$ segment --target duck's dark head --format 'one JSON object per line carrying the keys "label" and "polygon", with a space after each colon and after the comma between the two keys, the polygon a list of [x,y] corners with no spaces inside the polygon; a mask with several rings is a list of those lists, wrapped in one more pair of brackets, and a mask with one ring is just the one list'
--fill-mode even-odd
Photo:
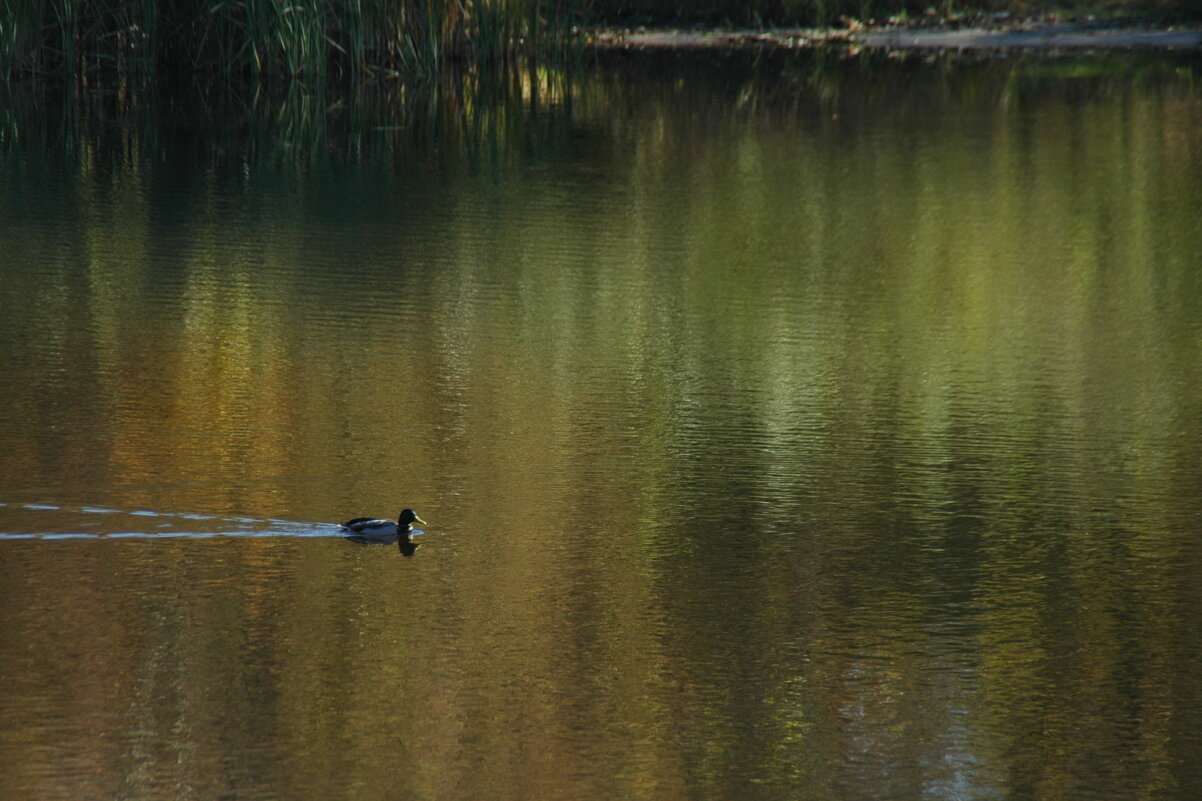
{"label": "duck's dark head", "polygon": [[429,525],[423,520],[411,509],[404,509],[400,514],[398,520],[398,527],[404,529],[410,526],[414,522]]}

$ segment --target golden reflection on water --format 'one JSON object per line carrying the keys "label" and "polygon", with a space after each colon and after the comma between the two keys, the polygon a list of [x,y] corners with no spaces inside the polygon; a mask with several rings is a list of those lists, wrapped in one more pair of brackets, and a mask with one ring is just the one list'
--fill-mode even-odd
{"label": "golden reflection on water", "polygon": [[[869,79],[816,73],[797,84],[680,64],[629,89],[624,66],[601,65],[562,93],[545,73],[516,85],[517,106],[461,94],[425,116],[429,129],[381,132],[413,152],[358,141],[363,158],[279,169],[274,154],[242,171],[116,158],[99,147],[47,191],[11,168],[2,181],[0,324],[0,590],[6,625],[0,668],[11,684],[0,718],[0,795],[58,798],[174,795],[175,788],[231,798],[643,798],[1186,797],[1199,786],[1196,698],[1200,358],[1196,268],[1201,103],[1188,81],[1149,89],[1118,78],[1091,91],[985,72],[962,84],[903,64]],[[395,513],[412,505],[431,523],[416,558],[323,536],[316,522]],[[248,521],[178,517],[183,512],[254,518]],[[877,84],[916,87],[891,98]]]}

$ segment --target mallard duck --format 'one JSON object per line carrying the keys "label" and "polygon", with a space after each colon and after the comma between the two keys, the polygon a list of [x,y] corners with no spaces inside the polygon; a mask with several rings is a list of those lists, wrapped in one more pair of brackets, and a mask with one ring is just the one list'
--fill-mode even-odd
{"label": "mallard duck", "polygon": [[412,522],[429,525],[411,509],[404,509],[400,514],[397,522],[385,519],[357,518],[340,524],[340,528],[348,535],[355,538],[387,542],[394,542],[404,534],[407,538],[413,534]]}

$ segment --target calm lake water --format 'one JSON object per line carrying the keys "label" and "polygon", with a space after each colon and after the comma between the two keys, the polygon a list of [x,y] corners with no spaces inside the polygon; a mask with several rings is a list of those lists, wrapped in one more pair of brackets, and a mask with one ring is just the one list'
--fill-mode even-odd
{"label": "calm lake water", "polygon": [[[347,90],[9,91],[0,105],[0,794],[4,799],[713,799],[1199,799],[1202,783],[1202,61],[1180,55],[976,60],[705,53],[605,55],[568,74],[545,69]],[[416,555],[342,540],[332,520],[394,515],[408,505],[428,521]]]}

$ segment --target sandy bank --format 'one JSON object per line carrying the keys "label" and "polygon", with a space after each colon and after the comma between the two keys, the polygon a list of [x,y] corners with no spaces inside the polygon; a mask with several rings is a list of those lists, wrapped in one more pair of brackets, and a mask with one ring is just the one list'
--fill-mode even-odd
{"label": "sandy bank", "polygon": [[893,49],[1055,49],[1146,48],[1181,49],[1202,47],[1202,28],[1158,29],[1095,27],[1070,24],[1033,25],[1030,29],[998,30],[971,28],[956,30],[866,30],[852,36],[852,40],[866,47]]}
{"label": "sandy bank", "polygon": [[1202,49],[1202,27],[1148,28],[1103,26],[1080,23],[1039,23],[1003,28],[909,28],[891,27],[832,30],[704,31],[659,30],[605,31],[592,36],[592,45],[604,48],[650,49],[655,48],[684,49],[759,46],[796,48],[825,44],[837,44],[872,49],[969,50],[1151,49]]}

